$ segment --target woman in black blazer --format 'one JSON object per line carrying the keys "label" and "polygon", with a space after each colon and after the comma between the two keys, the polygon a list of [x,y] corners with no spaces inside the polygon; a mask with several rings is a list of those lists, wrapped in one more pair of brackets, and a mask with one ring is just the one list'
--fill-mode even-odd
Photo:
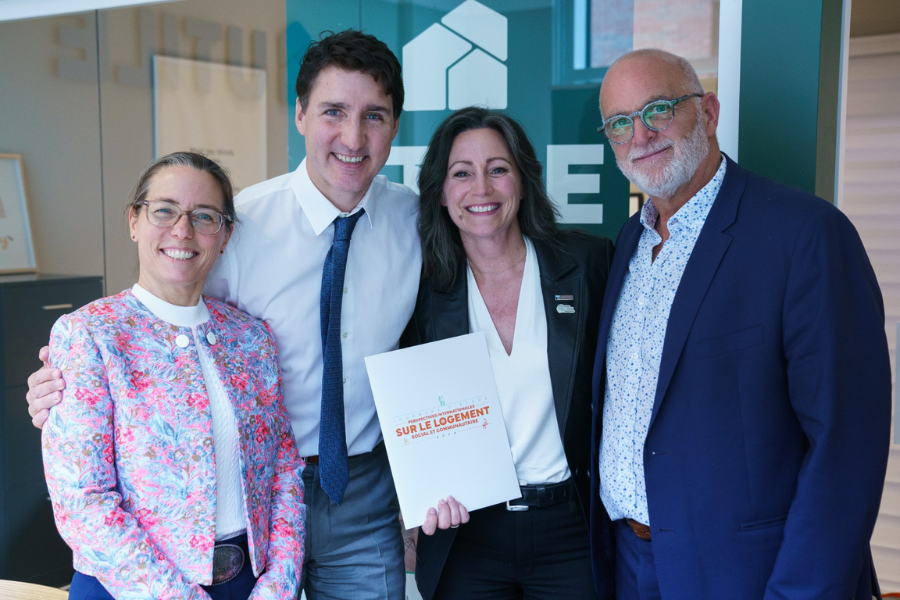
{"label": "woman in black blazer", "polygon": [[[408,346],[480,331],[485,332],[523,498],[470,513],[451,497],[430,511],[418,536],[416,578],[422,598],[598,598],[592,576],[588,530],[591,422],[591,382],[599,315],[613,249],[611,241],[579,232],[558,230],[556,211],[546,193],[534,149],[518,122],[501,113],[473,107],[455,112],[437,128],[426,154],[419,179],[421,201],[419,227],[423,250],[424,271],[415,312],[402,342]],[[599,574],[600,596],[613,596],[612,578]]]}

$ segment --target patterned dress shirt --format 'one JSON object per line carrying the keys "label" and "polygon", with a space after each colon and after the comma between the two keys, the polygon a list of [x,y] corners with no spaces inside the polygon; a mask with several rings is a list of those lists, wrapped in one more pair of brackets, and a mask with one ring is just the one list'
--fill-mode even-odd
{"label": "patterned dress shirt", "polygon": [[726,169],[724,158],[711,181],[674,214],[667,223],[669,237],[656,258],[652,259],[652,249],[663,241],[655,229],[658,213],[651,199],[643,208],[640,219],[644,229],[624,279],[609,333],[606,355],[606,384],[599,466],[601,498],[612,520],[628,518],[650,525],[644,474],[644,447],[652,413],[669,314],[681,279],[703,225],[722,184]]}

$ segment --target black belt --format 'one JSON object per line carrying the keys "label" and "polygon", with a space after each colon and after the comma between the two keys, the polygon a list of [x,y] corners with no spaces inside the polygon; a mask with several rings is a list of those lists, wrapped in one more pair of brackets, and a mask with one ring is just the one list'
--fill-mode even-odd
{"label": "black belt", "polygon": [[[380,449],[385,445],[383,441],[375,445],[372,451],[356,455],[348,456],[348,461],[356,461],[369,456]],[[310,455],[312,456],[302,457],[302,460],[308,465],[314,465],[318,466],[320,459],[319,455]]]}
{"label": "black belt", "polygon": [[511,511],[526,511],[532,508],[542,508],[566,502],[575,498],[575,488],[573,479],[570,478],[562,482],[554,484],[547,484],[519,486],[523,497],[506,502],[506,510]]}
{"label": "black belt", "polygon": [[[308,465],[320,465],[320,459],[319,455],[312,455],[303,458],[304,462]],[[363,454],[348,456],[348,460],[354,460],[368,455],[370,453],[365,453]]]}

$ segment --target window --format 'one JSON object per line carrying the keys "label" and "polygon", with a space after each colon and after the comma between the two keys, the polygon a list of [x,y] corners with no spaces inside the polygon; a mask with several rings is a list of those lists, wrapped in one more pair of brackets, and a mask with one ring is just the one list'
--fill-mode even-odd
{"label": "window", "polygon": [[601,82],[610,64],[622,55],[635,49],[651,47],[663,49],[689,59],[702,79],[715,79],[717,70],[719,1],[715,0],[554,0],[554,85],[578,85]]}

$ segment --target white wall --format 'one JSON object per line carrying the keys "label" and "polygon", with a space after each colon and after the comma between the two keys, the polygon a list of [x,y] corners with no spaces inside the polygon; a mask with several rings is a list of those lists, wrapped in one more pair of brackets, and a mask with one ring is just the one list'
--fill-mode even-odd
{"label": "white wall", "polygon": [[[896,366],[898,323],[900,319],[900,222],[900,203],[896,192],[900,189],[900,116],[893,108],[900,104],[900,34],[875,38],[851,38],[848,80],[846,129],[844,139],[844,178],[839,207],[852,221],[859,231],[879,281],[885,303],[886,327],[892,362]],[[876,569],[883,592],[900,592],[900,444],[894,444],[891,450],[881,508],[872,540],[872,549]],[[898,441],[897,416],[892,439]]]}
{"label": "white wall", "polygon": [[42,271],[53,273],[103,275],[103,264],[99,115],[98,106],[99,92],[96,84],[71,84],[56,77],[56,62],[59,52],[55,45],[56,31],[60,25],[71,23],[73,18],[63,18],[0,23],[0,139],[0,152],[22,154],[27,189],[29,196],[36,254]]}
{"label": "white wall", "polygon": [[[238,64],[251,65],[262,60],[251,53],[251,30],[262,31],[266,36],[267,103],[268,176],[287,171],[286,88],[283,49],[285,13],[284,0],[260,0],[251,3],[238,0],[185,0],[178,2],[0,23],[0,150],[23,155],[34,220],[34,236],[41,271],[51,273],[104,275],[108,295],[119,291],[136,281],[136,252],[125,231],[123,208],[139,173],[153,157],[152,91],[148,82],[136,85],[135,70],[148,63],[142,49],[141,11],[153,22],[157,33],[149,42],[160,52],[172,45],[170,54],[189,58],[228,62],[229,26],[240,27],[243,51]],[[189,19],[197,19],[201,28],[222,28],[221,39],[207,45],[190,33]],[[73,79],[79,70],[92,72],[84,79]]]}

